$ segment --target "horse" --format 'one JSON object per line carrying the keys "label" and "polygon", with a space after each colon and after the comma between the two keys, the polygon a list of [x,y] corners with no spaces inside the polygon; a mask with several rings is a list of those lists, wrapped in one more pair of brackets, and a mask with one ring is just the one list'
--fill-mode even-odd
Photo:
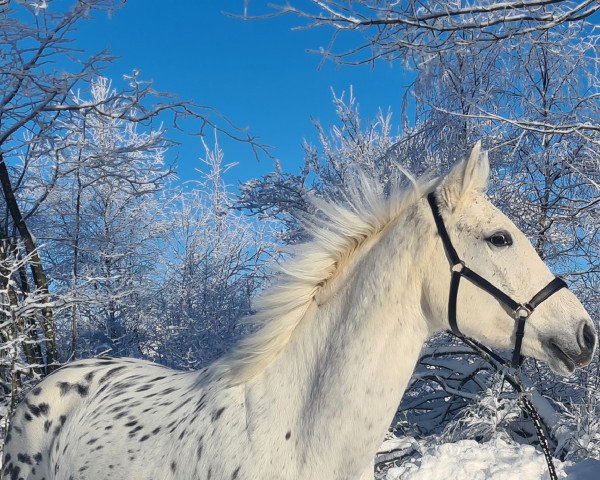
{"label": "horse", "polygon": [[[46,480],[161,479],[244,480],[334,480],[373,479],[373,459],[400,402],[425,341],[434,333],[448,328],[448,292],[455,265],[449,268],[448,255],[427,199],[432,199],[460,260],[512,297],[527,299],[554,278],[524,234],[484,196],[491,167],[479,144],[444,177],[414,180],[412,185],[381,196],[372,180],[363,178],[343,202],[314,198],[318,212],[304,223],[312,239],[294,248],[294,257],[283,263],[277,281],[258,298],[251,321],[259,327],[222,358],[201,371],[183,372],[138,359],[100,357],[69,363],[34,387],[15,411],[5,445],[4,474],[7,479]],[[574,294],[564,287],[547,296],[528,319],[522,342],[522,353],[548,363],[557,374],[566,375],[590,363],[598,340],[593,322]],[[495,348],[511,348],[518,334],[516,317],[503,302],[472,282],[464,281],[454,302],[461,333]]]}

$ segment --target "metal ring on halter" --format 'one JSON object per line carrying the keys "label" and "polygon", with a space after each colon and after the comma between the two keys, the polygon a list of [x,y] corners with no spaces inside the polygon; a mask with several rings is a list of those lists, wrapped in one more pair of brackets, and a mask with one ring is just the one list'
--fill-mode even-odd
{"label": "metal ring on halter", "polygon": [[461,260],[459,262],[453,265],[452,264],[451,271],[454,272],[461,273],[466,267],[465,261]]}
{"label": "metal ring on halter", "polygon": [[526,319],[533,313],[533,309],[528,307],[527,304],[521,304],[517,309],[512,312],[514,318],[517,319],[522,318]]}

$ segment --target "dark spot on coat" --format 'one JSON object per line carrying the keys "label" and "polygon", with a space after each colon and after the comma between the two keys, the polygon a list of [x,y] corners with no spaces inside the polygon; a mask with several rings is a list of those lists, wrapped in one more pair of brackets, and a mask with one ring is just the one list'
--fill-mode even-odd
{"label": "dark spot on coat", "polygon": [[89,387],[88,386],[83,384],[77,383],[76,385],[77,393],[81,396],[87,396],[89,391]]}
{"label": "dark spot on coat", "polygon": [[130,431],[128,435],[130,438],[135,436],[142,428],[143,430],[143,426],[138,425],[133,429]]}
{"label": "dark spot on coat", "polygon": [[13,465],[12,463],[10,464],[9,465],[10,469],[9,472],[11,476],[10,477],[11,480],[19,480],[20,476],[19,477],[20,470],[21,470],[19,466]]}
{"label": "dark spot on coat", "polygon": [[288,431],[285,436],[285,439],[288,440],[290,439],[291,435],[291,431]]}
{"label": "dark spot on coat", "polygon": [[179,404],[173,409],[169,412],[169,414],[173,414],[174,413],[180,408],[188,403],[192,400],[192,397],[190,396],[184,401],[180,404]]}
{"label": "dark spot on coat", "polygon": [[212,420],[213,422],[219,419],[222,414],[226,408],[227,407],[223,407],[213,412],[212,416]]}
{"label": "dark spot on coat", "polygon": [[99,382],[101,384],[103,383],[115,374],[125,368],[125,366],[120,366],[109,369],[100,379]]}
{"label": "dark spot on coat", "polygon": [[28,454],[22,453],[18,453],[17,456],[18,461],[22,463],[24,463],[28,465],[32,465],[32,461],[30,456]]}
{"label": "dark spot on coat", "polygon": [[58,385],[60,396],[64,396],[65,395],[69,392],[72,387],[72,386],[70,383],[66,382],[60,382],[56,385]]}
{"label": "dark spot on coat", "polygon": [[40,404],[36,406],[37,405],[28,404],[28,406],[32,414],[33,414],[37,417],[41,415],[46,416],[48,415],[49,411],[49,405],[46,403],[40,403]]}

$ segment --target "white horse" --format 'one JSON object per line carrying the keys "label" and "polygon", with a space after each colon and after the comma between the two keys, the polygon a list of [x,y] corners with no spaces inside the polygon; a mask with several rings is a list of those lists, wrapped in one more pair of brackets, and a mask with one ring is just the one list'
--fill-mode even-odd
{"label": "white horse", "polygon": [[[346,206],[317,201],[321,213],[309,227],[314,240],[297,248],[296,259],[284,265],[279,284],[262,295],[254,321],[263,324],[228,356],[200,372],[177,372],[142,360],[98,358],[71,363],[33,388],[16,411],[6,443],[4,462],[5,478],[59,480],[91,479],[314,480],[345,480],[374,478],[372,461],[397,408],[426,339],[434,332],[447,328],[450,267],[425,195],[433,190],[453,244],[468,265],[514,298],[525,300],[554,278],[521,231],[483,197],[490,165],[476,145],[469,159],[456,165],[447,177],[431,182],[418,182],[413,188],[386,199],[377,196],[375,187],[365,180]],[[596,333],[589,315],[571,292],[563,288],[542,304],[528,320],[523,345],[523,353],[547,362],[557,373],[566,374],[590,362],[596,345]],[[514,344],[515,322],[505,307],[489,294],[465,280],[458,299],[458,323],[463,333],[492,346],[507,348]]]}

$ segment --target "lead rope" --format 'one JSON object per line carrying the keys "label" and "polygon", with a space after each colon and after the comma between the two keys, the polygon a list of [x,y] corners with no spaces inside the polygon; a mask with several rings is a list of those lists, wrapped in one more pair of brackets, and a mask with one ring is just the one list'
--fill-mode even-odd
{"label": "lead rope", "polygon": [[542,418],[529,398],[525,389],[518,378],[508,371],[506,367],[507,363],[504,359],[475,340],[467,337],[453,334],[454,336],[462,341],[498,372],[502,374],[504,380],[508,382],[519,395],[519,404],[521,408],[530,418],[535,428],[539,443],[542,449],[548,468],[550,480],[558,480],[549,445]]}
{"label": "lead rope", "polygon": [[550,452],[548,440],[543,427],[541,418],[531,401],[526,396],[522,392],[519,402],[522,408],[529,416],[535,427],[537,436],[547,463],[549,475],[551,480],[558,480],[558,478],[554,465],[551,453]]}

